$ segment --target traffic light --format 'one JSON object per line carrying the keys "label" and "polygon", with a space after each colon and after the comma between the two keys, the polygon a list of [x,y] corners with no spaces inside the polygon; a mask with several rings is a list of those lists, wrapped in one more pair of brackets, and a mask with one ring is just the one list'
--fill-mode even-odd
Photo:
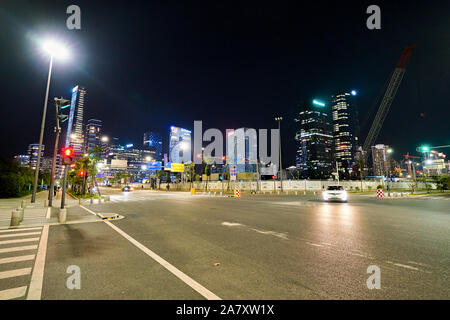
{"label": "traffic light", "polygon": [[223,179],[223,175],[221,174],[219,174],[219,181],[222,181]]}
{"label": "traffic light", "polygon": [[84,170],[80,170],[79,172],[79,176],[82,177],[86,176],[85,175],[85,171]]}
{"label": "traffic light", "polygon": [[425,146],[420,146],[419,149],[421,152],[426,152],[430,151],[430,150],[429,146],[423,145]]}
{"label": "traffic light", "polygon": [[63,162],[63,164],[68,165],[72,164],[74,155],[74,151],[72,147],[67,147],[62,150]]}

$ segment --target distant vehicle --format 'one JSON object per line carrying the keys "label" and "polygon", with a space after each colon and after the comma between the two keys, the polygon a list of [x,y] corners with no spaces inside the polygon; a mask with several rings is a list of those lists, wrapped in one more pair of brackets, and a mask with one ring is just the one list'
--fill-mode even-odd
{"label": "distant vehicle", "polygon": [[134,190],[134,188],[130,186],[124,186],[122,189],[123,192],[130,192]]}
{"label": "distant vehicle", "polygon": [[347,193],[344,188],[343,186],[328,186],[326,190],[322,192],[322,197],[324,201],[338,201],[347,202]]}

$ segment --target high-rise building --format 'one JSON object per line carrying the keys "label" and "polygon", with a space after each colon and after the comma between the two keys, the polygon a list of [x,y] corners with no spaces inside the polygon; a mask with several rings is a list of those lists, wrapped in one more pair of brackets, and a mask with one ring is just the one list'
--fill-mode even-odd
{"label": "high-rise building", "polygon": [[[33,143],[35,144],[30,144],[28,147],[28,155],[30,159],[29,164],[29,165],[33,170],[36,169],[37,158],[38,154],[39,144],[37,143]],[[45,148],[45,145],[42,145],[41,150],[41,158],[43,157]],[[42,168],[42,160],[40,163],[40,168]]]}
{"label": "high-rise building", "polygon": [[390,152],[390,148],[383,144],[378,144],[371,147],[372,151],[373,174],[377,176],[389,176],[392,170]]}
{"label": "high-rise building", "polygon": [[174,163],[185,163],[191,160],[191,131],[183,128],[171,126],[170,130],[169,145],[169,162]]}
{"label": "high-rise building", "polygon": [[296,120],[298,127],[295,139],[297,143],[296,166],[302,177],[317,178],[328,178],[331,174],[333,170],[332,141],[332,131],[329,113],[324,110],[326,104],[309,104],[303,103],[300,107],[300,111]]}
{"label": "high-rise building", "polygon": [[[227,138],[227,153],[226,157],[228,165],[236,165],[236,173],[252,172],[256,172],[257,168],[257,160],[258,162],[257,153],[257,135],[256,130],[247,128],[240,128],[233,131],[229,131]],[[249,130],[253,130],[253,136],[251,133]]]}
{"label": "high-rise building", "polygon": [[101,137],[102,125],[102,121],[97,119],[89,119],[87,122],[84,139],[85,139],[84,145],[85,143],[86,153],[90,150],[95,146],[101,147],[102,145]]}
{"label": "high-rise building", "polygon": [[160,161],[162,160],[162,139],[160,134],[158,133],[153,132],[149,131],[144,133],[143,142],[144,147],[148,147],[150,150],[155,152],[155,159],[153,160]]}
{"label": "high-rise building", "polygon": [[14,157],[17,162],[18,162],[20,166],[24,167],[28,167],[30,163],[30,155],[26,154],[28,155],[21,154]]}
{"label": "high-rise building", "polygon": [[335,159],[338,163],[340,171],[351,173],[355,160],[355,156],[359,142],[359,136],[358,113],[355,100],[357,93],[353,89],[351,92],[342,92],[332,95],[331,104],[333,129],[334,147],[334,151]]}
{"label": "high-rise building", "polygon": [[67,129],[65,145],[67,148],[70,144],[74,149],[75,157],[79,157],[83,154],[85,150],[84,146],[83,127],[84,106],[86,91],[84,87],[75,86],[72,90],[71,104]]}

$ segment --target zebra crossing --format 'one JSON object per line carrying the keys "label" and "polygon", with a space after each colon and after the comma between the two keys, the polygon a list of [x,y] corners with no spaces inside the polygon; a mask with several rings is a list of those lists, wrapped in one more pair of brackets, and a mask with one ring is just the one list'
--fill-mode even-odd
{"label": "zebra crossing", "polygon": [[0,300],[21,299],[25,299],[30,286],[34,264],[39,247],[39,243],[41,238],[43,227],[32,227],[34,228],[10,229],[0,230]]}

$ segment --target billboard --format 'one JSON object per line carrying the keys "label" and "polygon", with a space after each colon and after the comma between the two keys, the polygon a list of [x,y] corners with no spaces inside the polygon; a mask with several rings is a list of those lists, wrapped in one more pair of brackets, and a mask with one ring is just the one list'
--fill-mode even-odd
{"label": "billboard", "polygon": [[171,163],[171,172],[184,172],[184,164],[182,163]]}
{"label": "billboard", "polygon": [[152,161],[150,162],[149,162],[147,167],[149,171],[150,170],[161,170],[162,166],[162,163],[159,161]]}

